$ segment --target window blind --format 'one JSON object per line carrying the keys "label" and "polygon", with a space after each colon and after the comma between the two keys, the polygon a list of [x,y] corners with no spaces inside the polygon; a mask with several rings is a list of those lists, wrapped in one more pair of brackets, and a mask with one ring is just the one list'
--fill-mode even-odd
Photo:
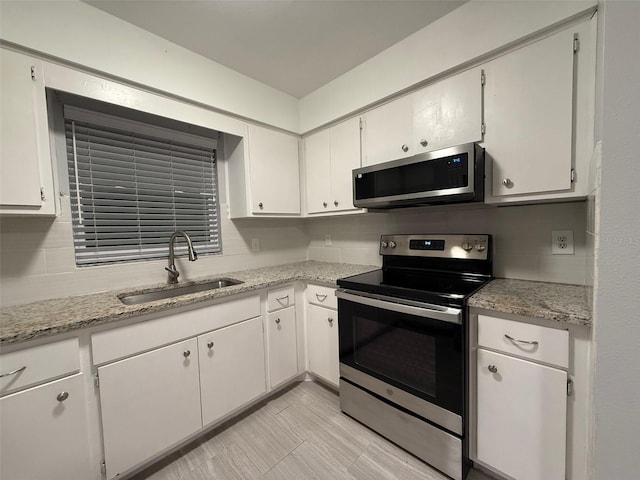
{"label": "window blind", "polygon": [[[184,230],[191,237],[195,250],[200,254],[221,252],[216,166],[216,144],[214,140],[75,108],[65,106],[65,130],[76,265],[87,265],[166,257],[168,253],[168,240],[175,230]],[[179,238],[175,248],[177,253],[186,252],[186,244]]]}

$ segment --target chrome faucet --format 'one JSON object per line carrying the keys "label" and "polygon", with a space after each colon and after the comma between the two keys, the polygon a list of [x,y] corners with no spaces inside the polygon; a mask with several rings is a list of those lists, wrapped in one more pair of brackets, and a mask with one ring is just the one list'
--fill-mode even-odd
{"label": "chrome faucet", "polygon": [[168,283],[173,284],[179,283],[178,282],[179,273],[175,265],[174,252],[174,242],[177,236],[181,236],[184,237],[187,243],[189,261],[193,261],[197,260],[197,253],[194,251],[191,239],[185,231],[177,230],[171,235],[169,242],[169,248],[168,267],[164,267],[168,272]]}

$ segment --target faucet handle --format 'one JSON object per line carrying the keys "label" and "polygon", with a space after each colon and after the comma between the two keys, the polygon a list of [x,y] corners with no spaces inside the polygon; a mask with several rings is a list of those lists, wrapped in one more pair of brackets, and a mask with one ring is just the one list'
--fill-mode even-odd
{"label": "faucet handle", "polygon": [[189,260],[191,261],[196,261],[198,257],[197,253],[194,249],[193,252],[192,259]]}

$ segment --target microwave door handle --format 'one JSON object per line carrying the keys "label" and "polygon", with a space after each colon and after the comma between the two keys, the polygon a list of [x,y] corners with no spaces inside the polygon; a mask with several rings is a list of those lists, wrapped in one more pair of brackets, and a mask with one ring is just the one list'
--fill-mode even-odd
{"label": "microwave door handle", "polygon": [[397,303],[397,299],[381,295],[356,293],[342,289],[335,291],[338,298],[353,302],[400,313],[423,317],[458,324],[462,324],[461,314],[461,310],[453,308],[436,306],[408,300],[403,300],[403,303]]}

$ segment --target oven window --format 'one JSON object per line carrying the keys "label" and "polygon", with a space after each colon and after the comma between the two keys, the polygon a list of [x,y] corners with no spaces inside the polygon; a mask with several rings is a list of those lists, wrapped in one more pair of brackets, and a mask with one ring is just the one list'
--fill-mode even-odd
{"label": "oven window", "polygon": [[354,316],[354,339],[357,346],[354,351],[354,360],[356,364],[386,377],[394,379],[402,384],[413,388],[431,396],[436,396],[436,341],[434,337],[414,329],[410,325],[400,322],[391,325],[370,320],[366,318]]}

